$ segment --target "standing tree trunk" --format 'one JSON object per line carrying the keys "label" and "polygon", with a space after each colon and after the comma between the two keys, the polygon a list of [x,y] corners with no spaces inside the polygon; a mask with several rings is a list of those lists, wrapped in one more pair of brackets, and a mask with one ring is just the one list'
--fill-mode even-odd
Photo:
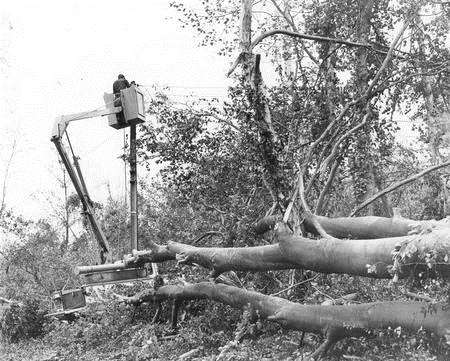
{"label": "standing tree trunk", "polygon": [[[363,127],[364,131],[357,137],[355,151],[351,161],[353,184],[355,199],[357,204],[362,203],[374,190],[372,177],[375,170],[373,160],[370,155],[371,142],[370,135],[370,122],[374,120],[369,118],[367,124]],[[368,49],[359,47],[356,51],[355,80],[356,97],[361,96],[367,90],[369,79],[369,67],[367,58],[369,53]],[[362,43],[368,43],[374,7],[374,0],[359,1],[360,8],[359,15],[356,26],[356,36],[358,41]],[[374,215],[374,208],[370,207],[363,215],[369,214]]]}
{"label": "standing tree trunk", "polygon": [[268,94],[260,70],[260,55],[253,55],[251,43],[252,11],[252,0],[242,0],[241,7],[241,17],[240,48],[244,72],[244,78],[247,95],[254,114],[252,120],[256,126],[258,137],[256,143],[263,169],[263,176],[264,182],[270,193],[272,198],[273,204],[269,213],[273,213],[278,207],[282,207],[282,202],[284,198],[283,191],[284,193],[283,177],[278,154],[281,149],[276,131],[273,126],[268,101]]}
{"label": "standing tree trunk", "polygon": [[[421,69],[424,74],[421,78],[421,87],[420,87],[425,107],[423,117],[426,124],[428,133],[426,139],[428,146],[432,164],[435,165],[446,160],[441,151],[442,143],[442,137],[444,134],[444,128],[442,122],[443,109],[439,105],[435,95],[440,93],[432,90],[438,88],[433,82],[433,77],[429,75],[426,75],[427,71],[426,66]],[[450,174],[447,173],[445,177],[441,177],[442,186],[444,215],[450,215],[450,193],[447,187],[447,180],[450,179]],[[419,31],[415,37],[417,43],[419,52],[423,57],[427,56],[426,46],[424,42],[423,33],[422,35]],[[424,25],[421,16],[416,16],[415,20],[418,26],[422,27]]]}

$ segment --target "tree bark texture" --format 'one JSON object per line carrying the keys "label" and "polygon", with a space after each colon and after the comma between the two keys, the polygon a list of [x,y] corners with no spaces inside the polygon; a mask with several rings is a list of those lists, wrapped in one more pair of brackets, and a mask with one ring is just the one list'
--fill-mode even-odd
{"label": "tree bark texture", "polygon": [[[357,217],[352,218],[348,217],[331,218],[323,216],[316,216],[317,219],[327,233],[331,236],[338,238],[363,239],[372,239],[388,237],[395,237],[406,236],[414,227],[418,227],[422,224],[429,223],[429,221],[417,221],[399,217],[390,218],[373,216]],[[257,222],[254,227],[254,231],[258,234],[262,234],[274,228],[277,222],[281,221],[281,216],[264,217]],[[303,223],[306,231],[315,235],[320,235],[310,219],[305,219]]]}
{"label": "tree bark texture", "polygon": [[156,290],[147,291],[126,300],[130,303],[139,304],[145,302],[159,302],[167,300],[180,301],[198,299],[207,299],[223,303],[238,309],[248,308],[258,317],[279,323],[286,328],[326,335],[327,340],[320,351],[325,351],[337,341],[346,337],[364,335],[367,330],[400,327],[407,330],[416,331],[421,328],[441,336],[450,336],[450,313],[445,305],[422,302],[381,302],[340,306],[304,305],[292,302],[285,299],[242,289],[237,287],[209,282],[202,282],[194,284],[163,286]]}
{"label": "tree bark texture", "polygon": [[[373,191],[374,187],[372,175],[374,171],[374,161],[371,155],[371,143],[369,126],[373,119],[369,119],[363,130],[356,140],[355,151],[351,161],[353,183],[354,193],[357,204],[362,203]],[[358,48],[356,52],[355,67],[355,85],[357,96],[364,94],[369,85],[370,76],[368,59],[369,51],[364,48]],[[371,24],[371,20],[374,14],[374,0],[359,2],[359,16],[356,23],[356,37],[360,43],[368,43],[370,38]],[[368,211],[369,215],[374,213],[374,207]]]}
{"label": "tree bark texture", "polygon": [[[338,238],[361,239],[376,239],[388,237],[397,237],[406,236],[415,226],[419,226],[422,222],[399,217],[392,218],[372,216],[368,216],[353,218],[347,217],[331,218],[323,216],[316,216],[319,222],[327,233],[332,236]],[[306,230],[311,233],[318,235],[318,233],[311,221],[305,218],[304,225]]]}
{"label": "tree bark texture", "polygon": [[228,271],[251,271],[255,272],[260,271],[290,269],[298,268],[295,262],[287,262],[281,251],[280,247],[276,244],[264,246],[231,248],[200,248],[180,243],[173,242],[169,242],[168,249],[176,254],[179,262],[183,264],[197,264],[213,271],[215,276]]}
{"label": "tree bark texture", "polygon": [[[292,235],[286,230],[279,230],[278,236],[281,252],[287,262],[296,263],[298,267],[324,273],[341,273],[378,278],[390,278],[393,274],[395,263],[394,253],[398,252],[400,264],[396,272],[399,277],[408,277],[412,271],[419,272],[425,272],[432,269],[445,278],[450,277],[450,263],[448,263],[448,255],[450,251],[450,228],[443,226],[431,231],[402,237],[393,237],[376,239],[354,240],[326,239],[313,240],[299,236]],[[435,263],[427,265],[427,255],[436,253]]]}
{"label": "tree bark texture", "polygon": [[[279,224],[277,231],[279,243],[265,246],[232,248],[209,247],[198,247],[170,241],[167,246],[158,246],[141,254],[141,261],[150,262],[160,262],[177,259],[179,263],[189,265],[197,264],[212,271],[214,278],[226,271],[263,271],[300,268],[329,274],[338,273],[376,278],[392,278],[395,273],[399,277],[407,277],[413,272],[421,272],[426,276],[434,276],[438,274],[445,278],[450,278],[450,264],[447,259],[450,252],[450,227],[445,223],[429,224],[430,229],[425,228],[417,233],[401,237],[387,237],[376,239],[342,239],[333,238],[311,239],[292,235],[284,224]],[[408,233],[406,229],[407,220],[394,219],[390,222],[379,217],[359,217],[379,220],[381,225],[374,223],[374,231],[380,227],[386,231],[390,226],[399,233]],[[349,224],[355,226],[355,235],[359,229],[354,222],[359,218],[350,218]],[[334,234],[339,234],[339,228]]]}

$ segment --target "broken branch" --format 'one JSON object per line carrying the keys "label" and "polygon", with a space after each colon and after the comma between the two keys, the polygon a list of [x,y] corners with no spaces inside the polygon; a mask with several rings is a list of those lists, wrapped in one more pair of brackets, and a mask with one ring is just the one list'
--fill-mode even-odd
{"label": "broken branch", "polygon": [[283,29],[275,29],[262,34],[252,41],[250,48],[252,49],[256,46],[263,40],[271,36],[280,34],[285,35],[292,37],[321,42],[328,42],[341,44],[346,45],[352,47],[360,47],[367,48],[382,54],[387,54],[387,51],[373,48],[375,47],[371,44],[359,43],[347,40],[314,35],[305,34],[287,30]]}
{"label": "broken branch", "polygon": [[245,309],[250,307],[260,318],[279,323],[286,328],[326,335],[326,342],[313,354],[316,356],[324,354],[336,342],[345,337],[358,336],[365,334],[366,330],[402,327],[407,330],[416,331],[421,328],[433,332],[439,336],[447,336],[450,332],[450,314],[444,304],[435,304],[429,312],[430,304],[425,302],[382,302],[359,304],[321,306],[323,305],[304,305],[281,298],[262,294],[258,292],[249,291],[233,286],[208,282],[201,282],[196,284],[163,286],[158,289],[144,292],[134,297],[128,298],[128,303],[139,304],[144,302],[172,300],[180,301],[198,299],[206,299],[226,304],[237,309]]}
{"label": "broken branch", "polygon": [[388,193],[389,193],[402,186],[410,183],[414,181],[431,172],[436,170],[450,165],[450,161],[448,161],[428,168],[408,178],[394,184],[388,187],[371,197],[361,204],[359,205],[351,212],[350,217],[352,217],[359,211],[379,198]]}

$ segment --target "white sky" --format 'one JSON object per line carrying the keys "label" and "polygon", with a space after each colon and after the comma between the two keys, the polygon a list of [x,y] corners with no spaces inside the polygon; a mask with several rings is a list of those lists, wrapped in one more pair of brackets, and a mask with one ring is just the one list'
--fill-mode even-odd
{"label": "white sky", "polygon": [[[9,172],[6,205],[30,217],[44,216],[52,207],[47,198],[62,195],[62,189],[58,188],[55,176],[62,176],[54,147],[50,140],[50,132],[56,116],[95,109],[103,104],[103,91],[111,92],[112,83],[120,72],[142,84],[176,85],[189,88],[174,88],[176,94],[195,93],[205,95],[223,95],[228,82],[225,74],[230,62],[216,55],[213,49],[199,48],[192,31],[182,29],[176,19],[175,11],[169,8],[167,0],[108,1],[42,0],[17,0],[4,2],[0,11],[0,73],[2,88],[0,92],[0,183],[4,178],[5,165],[9,156],[13,139],[17,140],[17,149]],[[69,134],[81,161],[90,192],[94,200],[102,201],[106,198],[108,181],[115,197],[124,193],[123,163],[117,159],[121,152],[123,133],[107,126],[107,118],[94,118],[73,123],[69,128]],[[191,0],[194,7],[198,0]]]}

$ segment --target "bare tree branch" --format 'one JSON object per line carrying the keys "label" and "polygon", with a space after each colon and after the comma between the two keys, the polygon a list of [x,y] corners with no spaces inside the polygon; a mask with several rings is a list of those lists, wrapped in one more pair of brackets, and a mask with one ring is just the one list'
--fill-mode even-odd
{"label": "bare tree branch", "polygon": [[332,166],[327,180],[319,196],[316,206],[315,210],[315,214],[320,214],[322,211],[324,200],[325,195],[326,195],[330,188],[334,178],[337,170],[340,164],[340,160],[336,158]]}
{"label": "bare tree branch", "polygon": [[450,161],[444,163],[438,164],[424,170],[408,178],[394,184],[386,188],[380,192],[371,197],[361,204],[359,205],[351,212],[350,217],[352,217],[359,211],[379,198],[384,195],[391,192],[400,187],[407,184],[412,182],[429,173],[433,171],[450,165]]}
{"label": "bare tree branch", "polygon": [[324,161],[321,166],[321,172],[324,172],[328,166],[330,162],[334,159],[337,154],[337,152],[341,143],[351,135],[357,131],[361,128],[366,124],[370,113],[368,111],[363,118],[363,120],[357,125],[349,130],[344,134],[335,142],[331,151],[329,155]]}
{"label": "bare tree branch", "polygon": [[214,231],[209,231],[200,236],[192,242],[192,245],[195,245],[203,239],[207,237],[215,236],[219,236],[223,239],[221,240],[225,240],[225,236],[222,232]]}
{"label": "bare tree branch", "polygon": [[296,283],[290,286],[275,293],[270,294],[270,296],[278,296],[278,295],[288,291],[303,284],[310,282],[316,279],[321,274],[316,274],[316,275],[310,278]]}
{"label": "bare tree branch", "polygon": [[359,43],[347,40],[314,35],[305,34],[287,30],[283,29],[275,29],[262,34],[252,41],[251,45],[251,49],[254,49],[260,42],[268,37],[279,34],[286,35],[292,37],[321,42],[329,42],[346,45],[352,47],[361,47],[370,49],[379,53],[386,54],[388,53],[388,51],[377,49],[371,44]]}
{"label": "bare tree branch", "polygon": [[398,33],[391,44],[384,60],[381,66],[377,72],[373,80],[366,90],[365,94],[364,95],[365,98],[369,97],[374,87],[377,83],[382,74],[390,61],[394,53],[394,51],[402,36],[405,31],[409,25],[411,19],[407,19]]}
{"label": "bare tree branch", "polygon": [[298,183],[298,190],[300,201],[305,213],[307,218],[309,219],[321,236],[327,239],[332,239],[334,238],[327,233],[319,222],[315,214],[312,213],[306,201],[303,180],[303,175],[300,169],[299,168]]}
{"label": "bare tree branch", "polygon": [[[284,18],[291,27],[294,32],[298,33],[298,30],[290,14],[287,10],[283,11],[276,2],[275,0],[270,0],[278,11]],[[299,41],[300,43],[302,48],[313,62],[318,65],[319,63],[318,61],[305,45],[303,41]]]}
{"label": "bare tree branch", "polygon": [[389,50],[381,66],[378,70],[373,80],[366,90],[363,95],[351,102],[346,104],[339,116],[334,119],[330,122],[325,130],[319,137],[319,138],[312,143],[305,158],[304,165],[305,166],[309,163],[314,149],[328,134],[336,123],[341,121],[351,107],[363,101],[368,99],[371,94],[374,87],[378,81],[381,75],[384,71],[393,55],[393,52],[410,21],[406,21],[394,40],[390,46]]}
{"label": "bare tree branch", "polygon": [[[259,36],[251,42],[249,49],[250,52],[262,41],[268,37],[281,34],[297,38],[316,41],[321,42],[330,42],[345,45],[352,47],[361,47],[369,49],[382,54],[386,54],[386,58],[391,58],[393,54],[393,49],[391,48],[387,51],[375,48],[374,44],[368,44],[353,42],[348,40],[325,37],[316,35],[312,35],[300,33],[283,29],[276,29],[264,33]],[[245,55],[244,52],[241,52],[227,73],[228,78],[234,71]],[[404,28],[400,33],[400,35],[404,33]],[[405,23],[405,29],[407,24],[407,23]],[[395,41],[395,45],[398,43]],[[377,46],[383,46],[378,44]],[[312,58],[314,62],[314,57],[312,57]],[[303,48],[306,50],[306,47]]]}
{"label": "bare tree branch", "polygon": [[10,155],[6,165],[2,188],[2,196],[0,204],[0,215],[2,214],[6,205],[6,196],[7,186],[8,176],[10,168],[16,149],[16,145],[17,143],[15,138],[14,138],[12,146]]}

